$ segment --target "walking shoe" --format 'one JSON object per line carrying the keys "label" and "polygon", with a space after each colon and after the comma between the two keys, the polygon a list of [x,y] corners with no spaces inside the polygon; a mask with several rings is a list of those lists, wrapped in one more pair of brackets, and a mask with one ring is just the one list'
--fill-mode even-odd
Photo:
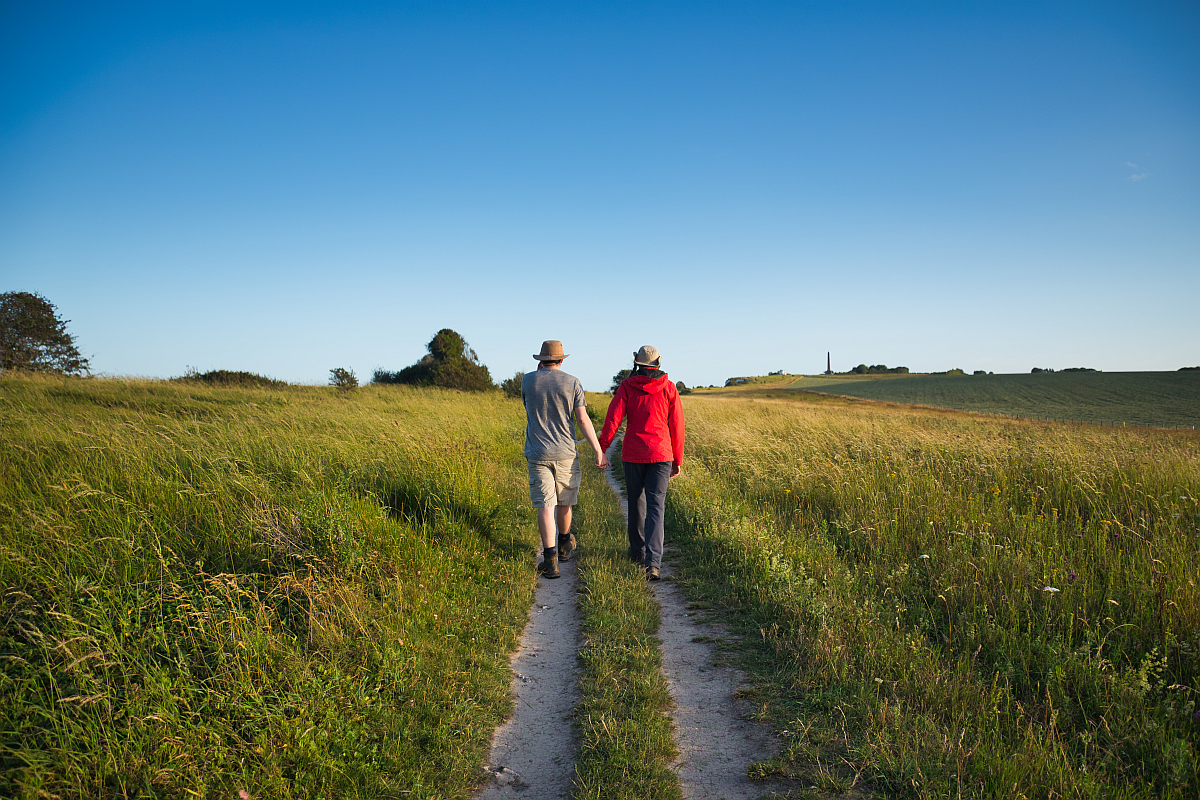
{"label": "walking shoe", "polygon": [[576,539],[572,532],[567,534],[558,536],[557,544],[558,556],[558,562],[564,562],[569,561],[575,551],[577,544]]}
{"label": "walking shoe", "polygon": [[558,555],[545,555],[537,567],[537,573],[542,576],[548,579],[554,579],[560,577],[560,573],[558,567]]}
{"label": "walking shoe", "polygon": [[651,566],[646,568],[646,576],[647,580],[652,581],[659,581],[660,577],[659,568]]}

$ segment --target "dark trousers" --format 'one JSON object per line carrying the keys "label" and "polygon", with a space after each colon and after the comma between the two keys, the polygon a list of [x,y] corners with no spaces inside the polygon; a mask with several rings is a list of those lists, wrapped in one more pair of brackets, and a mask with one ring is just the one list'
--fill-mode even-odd
{"label": "dark trousers", "polygon": [[626,482],[628,506],[628,537],[631,556],[642,554],[645,567],[661,568],[664,540],[665,502],[672,462],[638,463],[623,461]]}

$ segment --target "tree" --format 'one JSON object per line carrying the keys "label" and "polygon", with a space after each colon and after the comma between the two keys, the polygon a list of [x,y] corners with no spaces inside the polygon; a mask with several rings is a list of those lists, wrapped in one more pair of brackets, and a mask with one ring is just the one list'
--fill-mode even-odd
{"label": "tree", "polygon": [[615,393],[617,389],[623,381],[631,375],[633,370],[631,369],[623,369],[613,376],[610,392]]}
{"label": "tree", "polygon": [[439,331],[427,345],[428,354],[416,363],[397,372],[376,369],[373,378],[374,383],[384,383],[432,386],[470,391],[483,391],[495,388],[487,367],[480,363],[477,355],[460,334],[448,328]]}
{"label": "tree", "polygon": [[67,320],[59,319],[54,305],[37,293],[9,292],[0,295],[0,372],[23,371],[74,374],[88,371],[89,365],[76,348],[73,336],[66,331]]}

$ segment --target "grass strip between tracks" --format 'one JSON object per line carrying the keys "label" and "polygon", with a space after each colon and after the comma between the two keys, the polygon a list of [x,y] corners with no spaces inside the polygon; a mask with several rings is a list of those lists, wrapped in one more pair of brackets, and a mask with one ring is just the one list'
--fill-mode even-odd
{"label": "grass strip between tracks", "polygon": [[575,525],[581,544],[579,571],[582,585],[580,603],[584,647],[581,652],[581,700],[577,714],[581,742],[576,797],[580,800],[675,800],[681,797],[678,779],[667,764],[676,753],[672,723],[666,713],[671,702],[663,672],[658,638],[659,608],[646,583],[641,567],[626,560],[627,542],[624,519],[615,495],[599,472],[586,468]]}

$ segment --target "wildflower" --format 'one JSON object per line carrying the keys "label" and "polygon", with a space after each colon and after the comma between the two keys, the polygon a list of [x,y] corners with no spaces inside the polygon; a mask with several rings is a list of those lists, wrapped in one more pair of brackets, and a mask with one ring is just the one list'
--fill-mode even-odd
{"label": "wildflower", "polygon": [[1069,580],[1073,582],[1078,578],[1077,574],[1073,572],[1069,572],[1068,575]]}
{"label": "wildflower", "polygon": [[1056,593],[1060,591],[1058,588],[1050,586],[1044,586],[1043,591],[1047,592]]}
{"label": "wildflower", "polygon": [[250,796],[246,790],[243,789],[238,791],[238,797],[242,800],[249,800]]}
{"label": "wildflower", "polygon": [[1199,720],[1200,720],[1200,711],[1197,711],[1193,713],[1193,718]]}
{"label": "wildflower", "polygon": [[919,556],[919,559],[928,559],[931,557],[927,554],[923,554]]}
{"label": "wildflower", "polygon": [[1111,535],[1112,535],[1112,538],[1116,539],[1120,536],[1119,532],[1114,530]]}
{"label": "wildflower", "polygon": [[1077,534],[1076,537],[1078,539],[1082,539],[1083,537],[1083,535],[1081,534]]}

